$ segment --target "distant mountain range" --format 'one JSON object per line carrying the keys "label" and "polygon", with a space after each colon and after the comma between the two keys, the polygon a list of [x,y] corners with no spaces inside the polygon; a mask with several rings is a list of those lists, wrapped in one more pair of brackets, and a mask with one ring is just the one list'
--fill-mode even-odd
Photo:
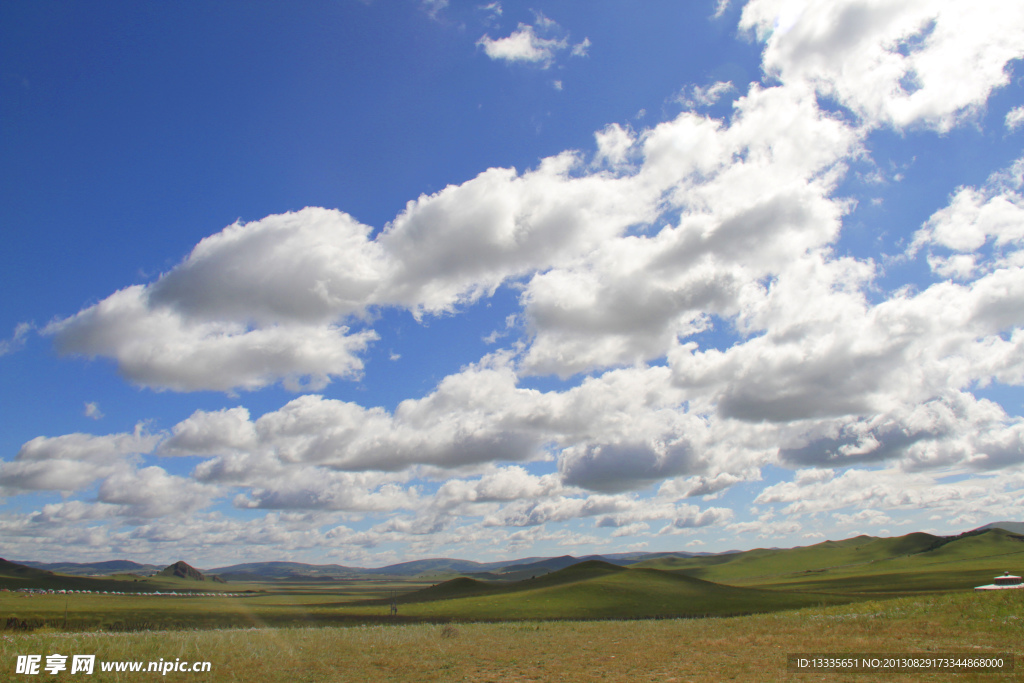
{"label": "distant mountain range", "polygon": [[38,569],[70,575],[81,576],[108,576],[116,574],[130,574],[149,575],[165,569],[163,565],[141,564],[127,560],[108,561],[91,563],[75,563],[67,562],[47,563],[32,561],[18,561],[18,564]]}
{"label": "distant mountain range", "polygon": [[291,562],[250,563],[214,568],[208,570],[227,580],[234,581],[278,579],[283,580],[323,580],[352,579],[374,576],[438,578],[461,574],[480,578],[518,580],[522,574],[546,574],[584,561],[597,560],[623,566],[646,560],[668,556],[689,557],[723,554],[727,553],[708,553],[672,552],[645,553],[639,552],[602,555],[590,555],[583,557],[564,556],[551,558],[533,557],[486,563],[450,558],[436,558],[412,561],[376,568],[349,567],[338,565],[313,565]]}
{"label": "distant mountain range", "polygon": [[[709,553],[669,552],[647,553],[637,552],[587,556],[578,558],[567,555],[553,558],[533,557],[486,563],[450,558],[436,558],[405,562],[378,568],[349,567],[335,564],[318,565],[283,561],[247,563],[201,570],[206,575],[215,574],[218,578],[230,581],[280,580],[305,581],[349,579],[364,578],[368,576],[417,577],[439,577],[461,574],[493,579],[512,579],[521,574],[543,574],[561,569],[583,561],[598,560],[625,567],[636,562],[664,557],[690,557],[730,553],[725,553]],[[88,563],[20,561],[16,563],[32,568],[74,576],[110,576],[118,574],[136,574],[143,576],[165,573],[170,569],[159,565],[141,564],[126,559],[102,562]]]}
{"label": "distant mountain range", "polygon": [[[214,574],[220,579],[231,581],[265,581],[269,580],[304,581],[356,579],[374,576],[437,578],[456,575],[462,575],[491,580],[519,580],[560,570],[581,562],[598,561],[620,566],[674,558],[687,558],[734,554],[742,551],[732,550],[718,553],[698,552],[635,552],[585,556],[533,557],[486,563],[450,558],[437,558],[412,561],[376,568],[349,567],[335,564],[318,565],[284,561],[247,563],[201,570],[203,574]],[[129,573],[147,576],[167,571],[164,566],[138,563],[126,560],[115,560],[103,562],[88,563],[17,561],[17,564],[36,569],[76,576],[106,576]],[[966,533],[971,533],[997,528],[1024,536],[1024,522],[993,522]]]}

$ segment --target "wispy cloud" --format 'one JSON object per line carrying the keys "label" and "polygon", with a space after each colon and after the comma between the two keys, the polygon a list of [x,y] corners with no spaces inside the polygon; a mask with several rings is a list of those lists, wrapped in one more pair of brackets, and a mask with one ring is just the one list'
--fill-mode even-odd
{"label": "wispy cloud", "polygon": [[32,323],[19,323],[16,327],[11,337],[6,340],[0,340],[0,357],[14,352],[24,347],[28,334],[36,328]]}
{"label": "wispy cloud", "polygon": [[96,402],[85,402],[83,413],[86,417],[96,420],[102,419],[104,416]]}

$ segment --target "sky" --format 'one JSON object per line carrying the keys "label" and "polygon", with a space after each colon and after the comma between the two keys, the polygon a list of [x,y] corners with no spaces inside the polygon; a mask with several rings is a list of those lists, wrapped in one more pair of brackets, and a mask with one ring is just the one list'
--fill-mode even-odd
{"label": "sky", "polygon": [[650,0],[644,1],[304,0],[300,2],[15,2],[0,5],[0,555],[12,560],[187,562],[204,568],[271,559],[370,567],[436,556],[485,561],[535,556],[788,547],[864,535],[954,534],[994,521],[1024,519],[1024,8],[1018,0]]}

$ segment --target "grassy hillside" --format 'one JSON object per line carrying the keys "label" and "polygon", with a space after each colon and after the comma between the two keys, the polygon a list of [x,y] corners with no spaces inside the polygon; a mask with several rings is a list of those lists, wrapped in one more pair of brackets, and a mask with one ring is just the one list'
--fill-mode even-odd
{"label": "grassy hillside", "polygon": [[841,541],[827,541],[810,546],[790,549],[755,550],[728,555],[710,557],[668,558],[638,563],[634,566],[664,569],[682,572],[694,577],[726,582],[742,579],[764,578],[770,576],[864,564],[922,552],[940,538],[922,533],[914,533],[906,536],[891,538],[880,538],[861,536]]}
{"label": "grassy hillside", "polygon": [[965,535],[942,545],[935,549],[904,556],[898,556],[864,565],[840,567],[822,571],[773,577],[758,583],[782,589],[840,591],[844,592],[905,593],[956,590],[968,590],[978,585],[991,583],[994,576],[1008,570],[1019,574],[1024,568],[1024,537],[997,528],[975,535]]}
{"label": "grassy hillside", "polygon": [[919,533],[893,538],[858,537],[837,542],[830,541],[806,547],[781,550],[756,550],[724,556],[697,558],[668,558],[640,563],[634,566],[656,568],[730,585],[766,587],[789,590],[865,593],[903,593],[968,589],[989,582],[995,574],[1008,570],[1018,573],[1024,568],[1024,538],[998,528],[947,539]]}
{"label": "grassy hillside", "polygon": [[826,603],[848,602],[851,598],[828,596],[791,591],[786,592],[721,585],[681,574],[654,569],[626,568],[600,561],[587,561],[535,578],[508,584],[487,583],[466,578],[457,579],[402,596],[400,614],[407,617],[467,620],[594,618],[624,618],[715,615],[719,616],[773,611]]}

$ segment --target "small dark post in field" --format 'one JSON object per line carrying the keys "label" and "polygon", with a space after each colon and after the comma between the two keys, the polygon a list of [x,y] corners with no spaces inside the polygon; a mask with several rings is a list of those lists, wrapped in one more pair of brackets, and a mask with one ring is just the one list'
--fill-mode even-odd
{"label": "small dark post in field", "polygon": [[397,602],[397,595],[395,591],[391,591],[391,595],[390,610],[390,614],[393,616],[397,615],[398,611]]}

